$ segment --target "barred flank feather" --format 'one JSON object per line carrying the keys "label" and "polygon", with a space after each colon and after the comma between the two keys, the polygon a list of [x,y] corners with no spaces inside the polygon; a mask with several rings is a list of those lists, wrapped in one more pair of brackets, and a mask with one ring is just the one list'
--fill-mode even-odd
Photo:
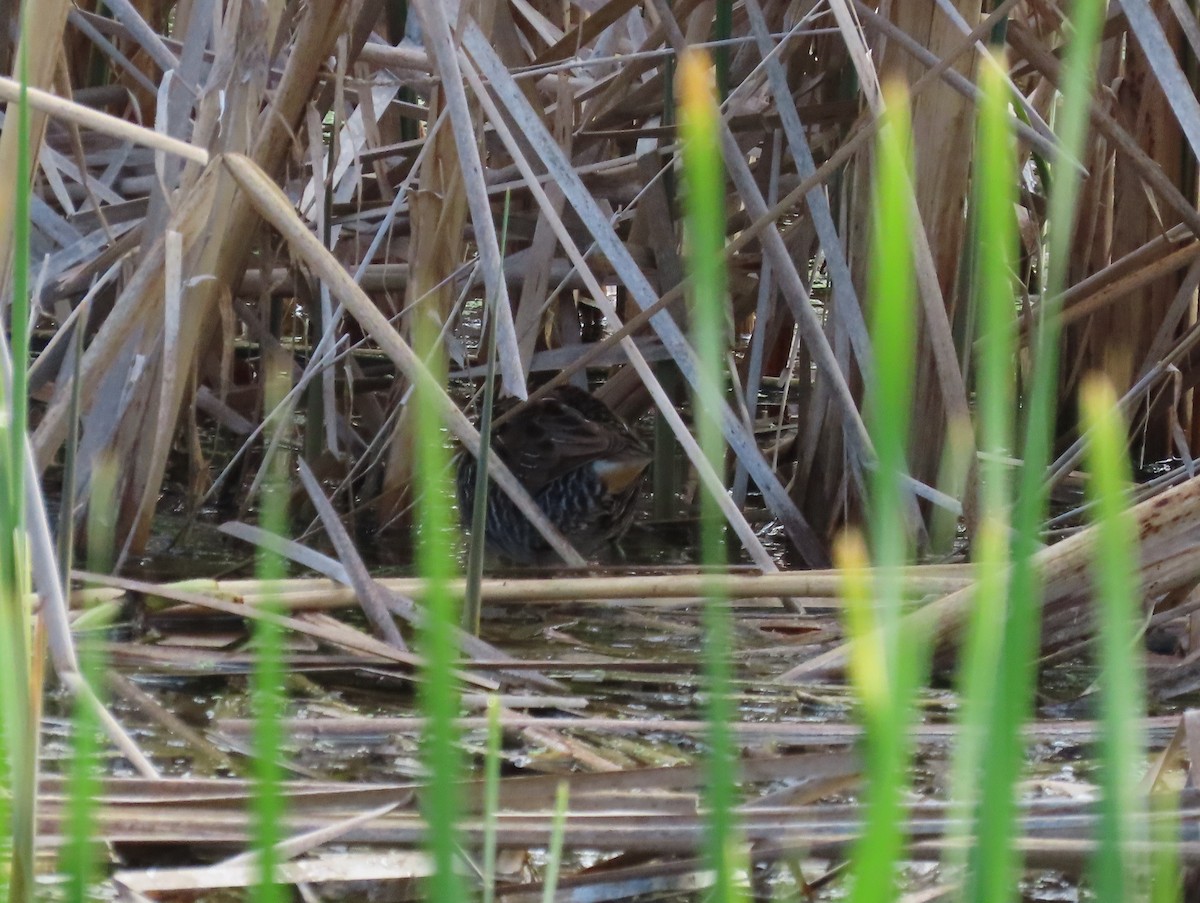
{"label": "barred flank feather", "polygon": [[[566,385],[527,406],[500,427],[493,439],[493,448],[520,480],[550,520],[584,555],[593,555],[628,531],[650,455],[643,443],[604,403],[580,389]],[[501,491],[492,489],[487,500],[486,541],[489,549],[518,564],[546,561],[552,553],[532,526]],[[457,464],[457,488],[460,513],[465,526],[474,502],[476,462],[472,456],[463,453]]]}

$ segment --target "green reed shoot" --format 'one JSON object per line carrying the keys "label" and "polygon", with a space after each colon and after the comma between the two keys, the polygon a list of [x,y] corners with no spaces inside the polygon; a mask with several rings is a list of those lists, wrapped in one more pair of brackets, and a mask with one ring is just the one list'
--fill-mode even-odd
{"label": "green reed shoot", "polygon": [[[30,351],[29,336],[30,303],[29,290],[30,217],[31,189],[28,176],[31,166],[30,130],[25,52],[28,34],[23,34],[19,67],[21,71],[20,102],[18,108],[18,130],[20,138],[17,159],[17,165],[20,181],[15,199],[13,289],[11,314],[12,376],[12,417],[13,427],[8,436],[11,459],[13,463],[24,461],[28,407],[28,387],[27,372]],[[27,16],[22,16],[22,31],[26,30]]]}
{"label": "green reed shoot", "polygon": [[[926,643],[914,623],[903,618],[902,568],[908,556],[905,491],[902,480],[905,473],[914,366],[915,318],[910,206],[912,202],[911,141],[907,90],[898,84],[885,86],[885,119],[878,136],[873,197],[871,268],[871,327],[876,376],[867,390],[866,420],[879,458],[870,480],[870,547],[878,575],[872,587],[850,582],[847,598],[847,625],[851,640],[851,678],[860,701],[865,737],[865,823],[853,853],[852,902],[890,899],[895,890],[895,868],[903,850],[905,817],[902,802],[911,750],[910,736],[916,694],[922,680]],[[858,542],[848,538],[839,544],[840,565],[851,570],[864,567],[867,559]]]}
{"label": "green reed shoot", "polygon": [[[68,804],[65,842],[59,856],[59,868],[66,878],[66,903],[85,903],[99,872],[99,853],[95,814],[96,804],[101,788],[100,727],[95,708],[76,698],[72,714],[72,742],[68,781]],[[91,500],[87,513],[87,565],[91,573],[109,573],[113,564],[115,521],[113,517],[118,476],[116,461],[112,455],[102,455],[96,462],[91,475]],[[105,659],[103,648],[94,636],[86,634],[79,639],[79,663],[83,679],[99,693],[104,685]],[[75,631],[103,629],[103,624],[81,627],[81,618],[74,622]]]}
{"label": "green reed shoot", "polygon": [[497,822],[500,794],[500,771],[502,730],[500,723],[500,699],[494,695],[489,695],[487,703],[487,729],[484,765],[484,800],[482,808],[483,833],[482,881],[481,903],[494,903],[497,859]]}
{"label": "green reed shoot", "polygon": [[[91,899],[90,891],[98,877],[99,855],[95,818],[95,802],[101,791],[100,724],[94,707],[76,697],[72,715],[72,746],[67,784],[68,796],[65,842],[59,856],[59,867],[66,880],[65,903],[84,903]],[[89,684],[98,689],[103,684],[104,652],[98,637],[89,632],[78,639],[79,664],[82,675]]]}
{"label": "green reed shoot", "polygon": [[1098,605],[1101,712],[1101,816],[1098,851],[1091,868],[1098,903],[1114,903],[1142,898],[1145,887],[1145,867],[1131,847],[1146,838],[1134,834],[1144,808],[1138,786],[1138,774],[1144,766],[1145,740],[1141,726],[1144,713],[1141,653],[1138,626],[1140,611],[1137,572],[1138,532],[1129,507],[1130,470],[1126,452],[1127,429],[1118,409],[1116,391],[1104,376],[1092,375],[1082,385],[1080,399],[1084,427],[1091,436],[1087,457],[1090,479],[1087,488],[1096,531],[1092,575]]}
{"label": "green reed shoot", "polygon": [[1150,903],[1178,903],[1181,899],[1181,874],[1178,844],[1180,835],[1179,796],[1176,792],[1159,792],[1150,795],[1153,819],[1150,824],[1151,836],[1153,843],[1150,866],[1151,884],[1149,897]]}
{"label": "green reed shoot", "polygon": [[36,795],[38,735],[36,689],[39,684],[33,672],[32,625],[28,601],[30,584],[26,537],[24,466],[27,418],[27,371],[29,352],[29,322],[30,172],[31,160],[26,51],[30,39],[27,16],[22,16],[19,55],[20,101],[15,107],[18,144],[13,244],[14,248],[11,320],[12,351],[0,381],[0,529],[0,662],[0,709],[4,721],[0,735],[0,854],[0,891],[11,901],[32,901],[34,890],[34,850],[36,834]]}
{"label": "green reed shoot", "polygon": [[[479,425],[482,451],[476,465],[473,509],[470,513],[471,529],[467,561],[466,587],[462,615],[464,629],[479,635],[482,605],[481,590],[485,550],[487,501],[489,486],[488,474],[489,468],[487,450],[491,443],[496,363],[496,336],[498,319],[494,313],[487,318],[486,338],[480,335],[486,361],[486,367]],[[500,244],[502,259],[506,251],[511,195],[509,190],[505,193]]]}
{"label": "green reed shoot", "polygon": [[[253,898],[260,903],[281,903],[285,898],[284,889],[275,879],[278,857],[277,846],[283,837],[284,804],[280,758],[284,737],[281,723],[284,701],[283,637],[273,615],[282,613],[278,602],[270,588],[286,576],[285,560],[277,553],[260,545],[256,562],[257,577],[268,588],[260,609],[268,616],[256,620],[254,633],[255,661],[251,684],[251,699],[254,717],[255,784],[253,806],[253,839],[259,874]],[[277,446],[266,464],[268,477],[263,486],[260,519],[263,529],[284,536],[287,528],[287,504],[291,469],[289,458],[283,446]],[[278,410],[287,391],[287,376],[281,373],[268,372],[265,377],[265,410]]]}
{"label": "green reed shoot", "polygon": [[[82,393],[81,373],[85,342],[85,325],[81,323],[76,326],[71,342],[72,372],[70,387],[69,420],[68,431],[64,446],[60,511],[74,511],[76,506],[76,484],[79,446],[81,435],[80,409]],[[73,517],[60,518],[56,540],[62,586],[70,586],[70,574],[73,566],[76,537]],[[94,503],[89,505],[89,513],[95,507]]]}
{"label": "green reed shoot", "polygon": [[[730,46],[726,43],[720,43],[714,49],[713,60],[715,69],[716,89],[718,98],[722,103],[728,97],[730,82]],[[714,17],[713,39],[718,42],[728,42],[732,37],[733,11],[733,0],[718,0]]]}
{"label": "green reed shoot", "polygon": [[954,796],[957,819],[971,818],[974,846],[963,896],[971,900],[1008,901],[1013,891],[1015,801],[1011,782],[1023,764],[1021,746],[1007,743],[998,750],[988,747],[988,738],[1009,725],[996,686],[1014,681],[1012,670],[1025,667],[1023,655],[1005,655],[1002,644],[1009,607],[1008,576],[1012,484],[1009,467],[1001,459],[1011,455],[1014,434],[1015,274],[1017,242],[1014,184],[1018,175],[1013,137],[1008,126],[1009,90],[1001,73],[1007,70],[999,53],[996,66],[981,65],[982,101],[979,112],[974,179],[975,248],[973,281],[977,303],[978,343],[977,400],[979,448],[980,522],[974,553],[977,581],[960,674],[962,706],[954,766]]}
{"label": "green reed shoot", "polygon": [[417,567],[426,584],[420,642],[424,663],[419,701],[427,724],[421,741],[429,781],[421,799],[426,828],[426,843],[433,862],[433,872],[428,883],[426,898],[436,901],[461,901],[467,898],[457,869],[458,821],[462,809],[458,782],[462,766],[456,724],[460,703],[460,693],[453,673],[457,651],[455,631],[459,621],[456,599],[448,588],[455,571],[453,528],[450,517],[451,488],[442,420],[438,405],[438,383],[445,384],[445,363],[438,335],[438,325],[426,310],[417,310],[414,335],[415,350],[429,363],[429,371],[414,386],[415,489],[417,494]]}
{"label": "green reed shoot", "polygon": [[1106,7],[1104,0],[1083,0],[1072,5],[1074,33],[1067,48],[1060,106],[1056,118],[1061,157],[1054,161],[1048,220],[1048,257],[1043,263],[1043,288],[1034,335],[1033,375],[1024,410],[1023,463],[1018,473],[1011,539],[1012,562],[1000,655],[984,747],[988,752],[988,775],[984,783],[989,822],[981,827],[985,834],[981,841],[979,867],[988,871],[979,877],[980,899],[1012,898],[1020,868],[1020,853],[1003,843],[1016,832],[1016,794],[1025,751],[1020,728],[1031,712],[1040,629],[1041,580],[1033,565],[1047,504],[1044,476],[1050,453],[1056,396],[1061,303],[1076,215],[1079,176],[1071,161],[1080,159],[1086,132],[1098,41]]}
{"label": "green reed shoot", "polygon": [[1062,97],[1056,120],[1061,157],[1055,161],[1048,213],[1048,254],[1044,264],[1043,289],[1034,341],[1033,377],[1026,405],[1023,466],[1020,470],[1014,513],[1014,566],[1011,578],[1012,609],[1005,634],[1006,654],[1023,654],[1029,657],[1017,683],[999,688],[1005,699],[1011,700],[1013,718],[1004,733],[1019,742],[1016,726],[1029,711],[1034,675],[1034,655],[1039,643],[1041,585],[1030,559],[1038,549],[1039,533],[1046,509],[1045,471],[1049,458],[1056,398],[1061,301],[1076,218],[1080,178],[1070,161],[1080,158],[1086,134],[1099,37],[1106,5],[1104,0],[1082,0],[1072,6],[1074,34],[1068,46],[1063,74]]}
{"label": "green reed shoot", "polygon": [[88,571],[94,574],[111,574],[116,563],[117,495],[120,479],[120,466],[115,454],[109,451],[97,456],[92,468],[86,526],[86,558]]}
{"label": "green reed shoot", "polygon": [[569,784],[565,781],[561,781],[556,785],[555,805],[551,828],[551,835],[543,884],[542,903],[554,903],[559,876],[566,829],[566,819],[568,810]]}
{"label": "green reed shoot", "polygon": [[[725,238],[725,182],[719,141],[718,110],[713,96],[711,66],[705,54],[689,52],[680,58],[677,86],[683,144],[683,174],[686,187],[685,220],[688,268],[693,280],[693,338],[700,364],[698,382],[693,395],[693,411],[698,441],[703,453],[718,473],[723,471],[724,443],[717,413],[724,404],[724,363],[726,352],[727,283],[723,253]],[[730,724],[734,714],[731,701],[731,618],[727,600],[715,587],[706,592],[704,610],[708,745],[706,796],[709,817],[706,852],[715,876],[714,901],[730,901],[739,898],[736,877],[737,842],[735,820],[736,767]],[[706,490],[700,496],[701,560],[712,571],[727,565],[723,519],[716,499]]]}

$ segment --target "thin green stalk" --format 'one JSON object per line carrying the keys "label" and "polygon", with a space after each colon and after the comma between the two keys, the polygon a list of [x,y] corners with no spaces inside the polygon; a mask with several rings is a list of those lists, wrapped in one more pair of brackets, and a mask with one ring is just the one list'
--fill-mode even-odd
{"label": "thin green stalk", "polygon": [[1152,883],[1149,898],[1152,903],[1178,903],[1181,899],[1181,874],[1179,857],[1180,827],[1179,798],[1177,792],[1152,792],[1149,798],[1152,810],[1151,834],[1154,843],[1151,864]]}
{"label": "thin green stalk", "polygon": [[[86,321],[82,319],[77,325],[71,342],[72,370],[68,433],[64,446],[64,454],[60,511],[75,511],[78,451],[81,425],[79,417],[82,387],[81,372]],[[58,526],[57,547],[61,579],[64,586],[70,585],[70,575],[73,565],[75,542],[74,517],[65,517],[60,519]],[[94,507],[94,501],[88,508]]]}
{"label": "thin green stalk", "polygon": [[[1000,53],[994,66],[982,66],[980,79],[983,96],[979,114],[976,167],[974,171],[976,240],[974,284],[978,301],[979,355],[977,403],[980,451],[987,453],[980,461],[981,519],[974,553],[978,577],[962,664],[961,682],[962,706],[954,766],[954,813],[959,824],[972,815],[973,867],[963,886],[964,899],[1002,901],[1012,893],[1008,869],[1015,826],[1010,815],[1011,788],[1003,781],[1020,768],[1020,747],[1008,746],[1002,753],[1017,756],[1017,761],[998,762],[999,751],[983,756],[988,735],[999,728],[990,720],[1004,717],[1002,707],[995,704],[1008,606],[1008,578],[1011,487],[1010,469],[1001,460],[1011,455],[1014,430],[1015,285],[1014,275],[1017,241],[1013,185],[1017,177],[1015,150],[1007,120],[1009,89],[1001,73],[1008,70]],[[958,852],[952,861],[961,865],[965,857]]]}
{"label": "thin green stalk", "polygon": [[18,66],[20,71],[20,101],[18,107],[18,134],[17,172],[20,182],[15,197],[14,227],[15,255],[11,317],[12,377],[12,421],[14,428],[9,435],[11,462],[23,461],[28,408],[29,320],[30,316],[29,273],[31,188],[29,182],[32,152],[29,117],[26,51],[30,37],[28,33],[28,16],[21,15],[22,34]]}
{"label": "thin green stalk", "polygon": [[38,731],[32,644],[32,624],[27,600],[30,583],[26,545],[24,469],[27,415],[27,371],[29,352],[29,322],[30,164],[31,158],[26,55],[29,42],[28,17],[22,15],[19,48],[20,101],[16,106],[19,139],[14,219],[14,267],[11,315],[11,356],[0,394],[0,465],[0,526],[4,532],[0,542],[0,662],[0,704],[4,719],[0,752],[0,854],[6,855],[7,867],[0,867],[0,881],[8,880],[3,890],[10,901],[32,901],[34,892],[34,853],[36,837],[36,798]]}
{"label": "thin green stalk", "polygon": [[1146,839],[1137,832],[1145,809],[1137,786],[1145,752],[1142,662],[1137,637],[1140,612],[1138,585],[1138,531],[1129,506],[1130,469],[1126,454],[1126,426],[1118,410],[1116,392],[1106,377],[1093,375],[1082,385],[1080,399],[1085,429],[1090,433],[1088,498],[1092,501],[1096,535],[1092,573],[1099,606],[1099,652],[1102,732],[1101,779],[1102,795],[1099,846],[1092,868],[1098,903],[1116,903],[1143,898],[1146,870],[1133,844]]}
{"label": "thin green stalk", "polygon": [[[901,566],[907,558],[907,530],[895,528],[903,523],[903,492],[901,479],[906,469],[916,333],[910,211],[911,195],[911,143],[907,91],[900,83],[885,85],[885,123],[880,129],[876,155],[871,263],[871,328],[878,375],[867,396],[866,413],[879,460],[871,481],[871,553],[878,567]],[[885,614],[899,622],[900,610],[885,610]]]}
{"label": "thin green stalk", "polygon": [[[714,57],[717,95],[722,103],[728,97],[730,84],[730,49],[728,43],[721,43],[715,48]],[[714,20],[714,39],[719,42],[727,42],[732,36],[732,18],[733,0],[718,0]]]}
{"label": "thin green stalk", "polygon": [[[993,768],[984,789],[997,795],[988,804],[992,830],[1015,832],[1017,786],[1025,752],[1020,728],[1031,712],[1041,617],[1041,580],[1033,565],[1047,502],[1044,474],[1049,460],[1056,402],[1061,303],[1076,218],[1079,177],[1069,161],[1080,159],[1087,128],[1098,41],[1106,7],[1106,0],[1082,0],[1072,5],[1074,32],[1068,46],[1063,74],[1062,99],[1057,117],[1060,157],[1055,160],[1049,206],[1048,256],[1044,263],[1043,289],[1035,338],[1032,382],[1025,405],[1025,431],[1014,507],[1009,598],[1011,602],[1004,629],[1002,663],[994,695],[995,709],[986,743]],[[1015,898],[1021,857],[1014,845],[981,881],[1009,899]]]}
{"label": "thin green stalk", "polygon": [[[68,803],[66,841],[61,851],[59,866],[66,879],[66,900],[70,903],[83,903],[90,899],[89,892],[98,875],[99,855],[95,815],[96,802],[101,788],[100,727],[94,706],[83,704],[76,695],[72,720],[72,746],[68,785]],[[106,454],[99,457],[91,475],[91,503],[88,508],[87,534],[88,570],[93,573],[109,573],[113,561],[114,523],[112,517],[118,476],[114,458]],[[102,645],[89,633],[81,638],[79,660],[83,678],[99,693],[104,684],[105,659]],[[75,631],[103,629],[104,624],[81,627],[81,618],[75,622]],[[92,615],[96,608],[86,613]]]}
{"label": "thin green stalk", "polygon": [[566,817],[568,809],[569,785],[566,781],[560,781],[556,788],[554,813],[552,822],[550,844],[547,854],[547,861],[543,885],[542,903],[553,903],[560,873],[566,826]]}
{"label": "thin green stalk", "polygon": [[[481,592],[485,548],[488,489],[488,458],[486,451],[491,444],[496,364],[496,333],[498,317],[493,314],[489,319],[485,342],[486,367],[479,430],[482,451],[476,462],[475,482],[463,612],[463,627],[478,636],[480,630],[482,601]],[[507,233],[510,211],[511,191],[506,191],[503,212],[500,246],[502,257],[507,249]]]}
{"label": "thin green stalk", "polygon": [[497,817],[499,808],[501,747],[500,700],[496,695],[489,695],[487,705],[487,732],[484,765],[483,842],[481,903],[494,903],[495,893],[497,852]]}
{"label": "thin green stalk", "polygon": [[[698,444],[718,474],[724,466],[724,442],[716,412],[722,408],[725,384],[727,278],[724,266],[725,214],[724,174],[719,146],[718,113],[711,86],[710,65],[704,54],[687,52],[679,61],[678,84],[686,197],[686,231],[689,269],[693,279],[693,340],[700,363],[700,376],[692,401]],[[708,744],[706,798],[708,810],[707,857],[715,875],[714,901],[738,900],[741,894],[735,884],[738,841],[733,810],[736,804],[736,764],[730,726],[734,713],[731,698],[731,627],[728,600],[712,585],[705,594],[704,614]],[[716,499],[706,490],[700,497],[701,559],[711,573],[727,565],[723,519]]]}
{"label": "thin green stalk", "polygon": [[427,723],[421,741],[429,781],[421,797],[426,830],[426,844],[434,865],[428,884],[426,898],[435,901],[465,901],[466,891],[456,867],[461,803],[459,789],[461,758],[455,721],[460,709],[460,693],[453,672],[457,652],[456,627],[460,624],[455,597],[447,587],[455,572],[450,506],[451,490],[442,420],[438,407],[438,382],[445,383],[445,364],[439,337],[439,325],[426,310],[417,310],[414,334],[415,348],[429,364],[429,374],[414,385],[415,485],[417,493],[417,567],[426,584],[420,640],[424,664],[420,689],[420,704]]}
{"label": "thin green stalk", "polygon": [[[903,795],[910,756],[915,697],[924,669],[926,640],[903,615],[901,569],[908,556],[903,489],[909,428],[915,344],[914,289],[910,216],[911,202],[911,145],[907,90],[900,84],[885,86],[885,121],[877,137],[871,266],[872,291],[871,330],[877,373],[867,392],[866,417],[879,460],[870,480],[870,533],[872,557],[879,571],[873,590],[875,610],[862,598],[848,609],[855,688],[860,697],[865,738],[865,823],[853,853],[852,902],[889,900],[895,892],[895,871],[904,843]],[[856,556],[852,543],[840,546],[842,556]]]}
{"label": "thin green stalk", "polygon": [[89,572],[96,574],[108,574],[112,572],[116,559],[115,545],[117,522],[117,494],[120,475],[118,462],[111,450],[98,455],[92,469],[90,484],[90,503],[87,509],[86,534],[86,558]]}
{"label": "thin green stalk", "polygon": [[[99,843],[95,815],[95,802],[101,790],[100,725],[94,708],[76,696],[72,717],[72,745],[68,777],[66,841],[61,851],[59,867],[66,879],[65,900],[69,903],[86,903],[92,898],[91,890],[98,877]],[[90,633],[79,640],[79,662],[83,677],[94,689],[103,686],[104,651],[97,637]]]}
{"label": "thin green stalk", "polygon": [[[259,903],[281,903],[285,898],[284,889],[274,878],[279,859],[277,846],[283,837],[284,804],[280,758],[284,738],[282,728],[284,678],[281,630],[272,618],[262,618],[255,621],[254,643],[256,655],[251,684],[251,698],[254,720],[255,784],[253,806],[253,840],[259,873],[253,897]],[[286,534],[290,468],[289,457],[280,444],[266,465],[268,476],[263,488],[260,519],[264,530],[279,535]],[[271,588],[286,576],[284,559],[274,551],[260,546],[257,555],[257,576],[266,588],[262,606],[266,613],[281,613],[278,596]],[[268,373],[265,391],[265,410],[276,410],[287,391],[286,377],[278,373]]]}

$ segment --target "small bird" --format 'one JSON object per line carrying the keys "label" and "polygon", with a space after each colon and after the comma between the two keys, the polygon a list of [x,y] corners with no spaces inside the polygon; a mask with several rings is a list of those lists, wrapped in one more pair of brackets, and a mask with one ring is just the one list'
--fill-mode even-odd
{"label": "small bird", "polygon": [[[578,387],[563,385],[524,407],[494,430],[491,446],[527,490],[547,517],[584,556],[591,556],[607,544],[616,541],[630,528],[635,501],[651,456],[645,445],[606,404]],[[551,548],[502,490],[492,484],[487,493],[486,542],[489,548],[515,563],[528,564],[552,560]],[[459,511],[464,527],[470,524],[474,504],[477,462],[468,452],[459,456],[456,476]]]}

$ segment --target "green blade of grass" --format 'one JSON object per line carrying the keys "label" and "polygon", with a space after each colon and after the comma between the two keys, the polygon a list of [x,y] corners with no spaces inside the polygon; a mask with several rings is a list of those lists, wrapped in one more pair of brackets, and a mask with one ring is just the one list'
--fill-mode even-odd
{"label": "green blade of grass", "polygon": [[[871,261],[871,333],[877,368],[867,392],[866,419],[879,461],[870,478],[870,533],[872,557],[879,571],[873,588],[876,610],[871,612],[863,587],[850,588],[861,596],[856,603],[848,597],[848,624],[851,634],[854,685],[860,697],[865,738],[865,821],[853,854],[851,901],[889,900],[895,892],[895,868],[904,846],[902,801],[909,759],[915,696],[925,665],[927,643],[914,624],[904,622],[901,569],[908,556],[903,490],[909,430],[915,343],[914,290],[910,208],[912,200],[910,127],[907,90],[891,82],[885,88],[885,112],[876,150]],[[866,557],[853,542],[840,545],[841,567],[865,567]]]}
{"label": "green blade of grass", "polygon": [[730,85],[730,49],[727,43],[732,36],[733,14],[733,0],[718,0],[714,17],[713,35],[718,44],[714,51],[714,59],[717,95],[723,103],[728,96]]}
{"label": "green blade of grass", "polygon": [[[60,854],[60,869],[66,879],[66,903],[86,903],[98,874],[99,856],[95,817],[96,802],[101,788],[100,725],[95,708],[76,694],[72,717],[72,745],[69,777],[67,828],[66,841]],[[87,562],[90,573],[109,573],[112,567],[115,523],[113,517],[118,476],[116,463],[112,454],[102,454],[97,460],[91,477],[91,500],[87,513]],[[97,692],[102,687],[105,663],[103,648],[94,637],[86,636],[81,643],[79,660],[82,676]],[[116,616],[117,608],[104,613],[93,607],[73,622],[74,631],[101,629]],[[106,623],[92,623],[101,617]]]}
{"label": "green blade of grass", "polygon": [[[1024,407],[1026,419],[1016,496],[1013,507],[1012,564],[1009,581],[1010,606],[1004,625],[1000,670],[993,695],[994,707],[985,746],[989,753],[990,775],[984,789],[1005,797],[988,804],[997,807],[995,817],[1010,823],[1015,816],[1015,791],[1025,752],[1020,728],[1031,711],[1037,651],[1040,644],[1041,582],[1032,560],[1040,546],[1040,530],[1047,506],[1044,475],[1049,458],[1056,400],[1061,301],[1075,220],[1080,176],[1069,161],[1080,159],[1088,121],[1098,42],[1106,5],[1105,0],[1081,0],[1072,6],[1074,33],[1067,48],[1058,121],[1060,156],[1055,161],[1049,207],[1049,252],[1044,264],[1043,288],[1034,345],[1032,381]],[[996,866],[1002,870],[987,879],[995,893],[1013,895],[1020,862],[1019,852],[1014,851]],[[991,830],[1014,831],[996,822]]]}
{"label": "green blade of grass", "polygon": [[[1002,55],[995,66],[982,66],[980,80],[983,98],[980,106],[974,184],[974,214],[976,235],[974,284],[978,301],[979,358],[977,403],[980,451],[986,453],[980,463],[981,519],[974,553],[977,569],[977,583],[961,665],[960,686],[962,705],[954,766],[954,799],[957,824],[973,814],[972,868],[964,884],[964,899],[997,901],[1011,898],[1015,832],[1013,792],[1008,782],[1021,768],[1021,748],[1010,745],[984,756],[988,735],[1003,727],[1004,713],[995,703],[1002,661],[1005,622],[1008,612],[1008,576],[1011,493],[1010,470],[1003,460],[1011,454],[1014,431],[1015,286],[1014,273],[1017,243],[1014,183],[1018,174],[1012,136],[1007,123],[1009,98]],[[1003,754],[1017,760],[1000,761]],[[961,852],[952,861],[963,862]]]}
{"label": "green blade of grass", "polygon": [[554,812],[551,827],[551,837],[547,855],[547,864],[544,877],[542,903],[554,903],[560,871],[565,834],[569,792],[569,784],[565,781],[560,781],[556,787]]}
{"label": "green blade of grass", "polygon": [[459,713],[460,693],[453,672],[457,651],[456,630],[459,620],[455,597],[448,590],[455,571],[454,543],[449,513],[451,492],[443,427],[439,409],[439,383],[445,385],[445,366],[438,325],[425,310],[416,312],[413,347],[429,366],[414,386],[415,484],[417,495],[417,569],[426,582],[420,640],[424,664],[419,700],[426,723],[421,742],[428,783],[422,795],[422,811],[426,826],[426,845],[434,865],[427,887],[427,899],[439,901],[466,900],[464,885],[456,868],[460,806],[459,781],[461,757],[455,720]]}
{"label": "green blade of grass", "polygon": [[[711,66],[705,54],[690,51],[681,57],[678,69],[678,94],[683,152],[683,173],[686,190],[685,219],[688,269],[693,278],[693,340],[701,367],[693,395],[693,411],[698,442],[710,465],[720,474],[724,465],[724,441],[717,413],[724,405],[727,279],[724,263],[725,223],[725,182],[719,143],[718,113],[711,82]],[[736,885],[738,840],[733,811],[736,804],[736,767],[730,723],[734,715],[731,699],[731,628],[728,602],[713,585],[705,594],[703,622],[707,702],[706,804],[708,809],[706,853],[715,877],[712,899],[721,903],[741,897]],[[704,490],[700,498],[701,559],[711,573],[727,566],[723,518],[713,493]]]}
{"label": "green blade of grass", "polygon": [[[28,16],[21,15],[22,35],[18,65],[20,72],[20,101],[18,107],[18,132],[20,138],[17,157],[17,169],[20,182],[15,198],[14,227],[14,262],[11,318],[12,378],[12,430],[9,436],[12,462],[23,462],[28,410],[28,385],[27,374],[30,350],[29,320],[30,316],[29,275],[31,189],[29,183],[32,153],[27,95],[26,48],[31,37],[28,33]],[[23,504],[23,493],[14,497]],[[21,467],[13,478],[19,480]]]}
{"label": "green blade of grass", "polygon": [[[871,477],[871,552],[876,564],[884,568],[902,564],[907,556],[907,533],[903,526],[902,477],[906,470],[915,346],[914,287],[910,210],[911,196],[911,142],[907,90],[900,83],[889,83],[884,90],[886,109],[878,140],[875,171],[871,258],[871,329],[878,376],[873,382],[866,401],[866,417],[879,462]],[[898,620],[900,612],[884,610]]]}
{"label": "green blade of grass", "polygon": [[1126,428],[1118,409],[1116,392],[1108,380],[1095,374],[1087,379],[1079,393],[1085,429],[1092,435],[1088,457],[1088,499],[1093,502],[1096,536],[1092,569],[1099,610],[1099,649],[1102,733],[1101,746],[1101,813],[1098,851],[1092,865],[1097,902],[1104,903],[1143,899],[1145,869],[1133,849],[1134,842],[1145,839],[1136,834],[1143,808],[1137,786],[1139,773],[1144,766],[1143,685],[1138,626],[1140,611],[1137,577],[1138,533],[1129,505],[1130,469],[1126,454]]}
{"label": "green blade of grass", "polygon": [[[253,743],[255,756],[253,812],[253,842],[257,855],[258,876],[253,896],[257,903],[280,903],[285,899],[284,888],[276,882],[275,874],[279,859],[277,847],[282,838],[284,807],[280,758],[282,745],[283,685],[282,641],[281,630],[273,617],[256,619],[254,635],[255,658],[250,687],[254,721]],[[266,531],[279,535],[286,534],[290,467],[283,445],[277,445],[266,465],[268,476],[263,488],[260,521]],[[278,598],[272,587],[286,576],[284,558],[266,546],[258,546],[256,563],[257,577],[267,587],[262,604],[264,612],[282,614]],[[286,376],[278,372],[267,372],[265,389],[265,410],[276,410],[287,392]]]}
{"label": "green blade of grass", "polygon": [[487,731],[484,767],[483,842],[481,903],[493,903],[495,896],[497,853],[497,818],[500,794],[500,749],[502,733],[500,723],[500,699],[493,694],[487,698]]}
{"label": "green blade of grass", "polygon": [[38,738],[36,682],[33,672],[32,625],[28,604],[30,581],[26,544],[24,471],[27,413],[27,371],[29,351],[29,321],[30,173],[31,159],[26,53],[30,40],[28,15],[21,16],[18,61],[20,100],[16,106],[18,135],[17,184],[15,193],[13,289],[11,313],[11,352],[0,387],[0,618],[0,714],[0,823],[0,879],[6,899],[22,903],[33,900]]}
{"label": "green blade of grass", "polygon": [[[72,733],[71,756],[68,775],[68,802],[66,840],[60,853],[59,866],[66,880],[65,897],[67,903],[86,903],[93,898],[90,893],[98,876],[99,854],[95,815],[95,802],[101,790],[99,723],[94,707],[76,696],[72,716]],[[80,643],[79,663],[82,675],[93,687],[102,686],[104,650],[96,637],[87,635]]]}
{"label": "green blade of grass", "polygon": [[1179,794],[1172,792],[1157,792],[1150,796],[1153,815],[1151,830],[1154,843],[1151,861],[1151,876],[1150,903],[1178,903],[1181,898],[1181,878],[1179,850],[1180,828]]}
{"label": "green blade of grass", "polygon": [[[485,549],[488,490],[488,456],[485,451],[490,448],[491,442],[496,364],[496,326],[498,318],[493,314],[489,319],[485,345],[486,367],[479,430],[482,451],[476,462],[473,508],[471,512],[471,531],[467,562],[467,579],[463,607],[463,627],[477,636],[480,631],[481,609],[481,590]],[[506,254],[511,195],[511,191],[506,191],[503,212],[500,242],[501,255]]]}

